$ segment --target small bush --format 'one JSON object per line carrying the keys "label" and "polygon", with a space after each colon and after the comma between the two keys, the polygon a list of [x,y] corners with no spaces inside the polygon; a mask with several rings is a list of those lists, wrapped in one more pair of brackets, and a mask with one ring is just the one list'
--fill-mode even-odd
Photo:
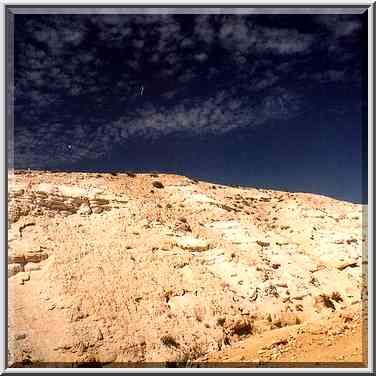
{"label": "small bush", "polygon": [[332,302],[330,297],[329,296],[325,294],[321,294],[320,297],[322,300],[324,306],[328,308],[332,308],[330,309],[335,310],[335,306],[333,302]]}
{"label": "small bush", "polygon": [[179,348],[179,345],[174,338],[170,335],[166,335],[161,337],[161,341],[164,345],[168,347],[172,347]]}
{"label": "small bush", "polygon": [[247,334],[252,334],[252,331],[253,327],[251,322],[247,320],[241,320],[236,322],[232,329],[232,334],[236,334],[240,336],[249,335]]}
{"label": "small bush", "polygon": [[159,181],[153,181],[152,184],[154,187],[159,189],[164,188],[164,185]]}
{"label": "small bush", "polygon": [[331,298],[333,301],[338,302],[342,302],[343,300],[343,299],[339,292],[333,292]]}
{"label": "small bush", "polygon": [[177,368],[182,367],[188,367],[193,366],[192,362],[206,354],[198,344],[194,344],[192,347],[182,350],[180,354],[177,357],[176,361],[174,362],[169,362],[168,367],[173,367]]}
{"label": "small bush", "polygon": [[226,320],[224,319],[226,318],[218,318],[217,321],[217,325],[224,327],[223,326]]}
{"label": "small bush", "polygon": [[316,287],[319,287],[320,286],[320,282],[319,281],[315,276],[311,276],[309,283]]}

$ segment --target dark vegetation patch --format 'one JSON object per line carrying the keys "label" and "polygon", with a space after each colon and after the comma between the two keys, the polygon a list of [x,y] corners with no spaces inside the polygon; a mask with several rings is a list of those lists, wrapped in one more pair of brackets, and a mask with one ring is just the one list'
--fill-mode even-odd
{"label": "dark vegetation patch", "polygon": [[160,189],[164,188],[164,185],[159,181],[153,181],[152,183],[153,187]]}
{"label": "dark vegetation patch", "polygon": [[166,346],[172,348],[172,347],[177,348],[179,348],[179,345],[177,341],[170,335],[164,335],[166,336],[162,336],[160,340]]}

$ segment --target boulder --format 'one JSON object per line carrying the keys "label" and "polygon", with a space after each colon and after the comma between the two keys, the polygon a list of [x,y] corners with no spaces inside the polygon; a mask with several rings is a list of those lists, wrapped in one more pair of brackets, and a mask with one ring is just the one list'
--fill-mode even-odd
{"label": "boulder", "polygon": [[94,206],[96,207],[92,207],[92,213],[97,214],[99,214],[103,212],[103,207],[99,206]]}
{"label": "boulder", "polygon": [[24,265],[24,270],[25,272],[38,271],[40,270],[40,265],[38,263],[28,262],[28,263]]}
{"label": "boulder", "polygon": [[11,263],[13,264],[8,264],[8,277],[11,277],[20,272],[24,270],[22,270],[22,265],[15,263]]}
{"label": "boulder", "polygon": [[210,247],[210,243],[207,240],[195,238],[192,236],[184,236],[184,237],[177,239],[175,242],[176,245],[181,248],[184,249],[197,252],[207,251]]}
{"label": "boulder", "polygon": [[90,207],[87,203],[83,203],[83,205],[82,203],[78,210],[78,214],[83,215],[89,215],[93,212],[92,211]]}
{"label": "boulder", "polygon": [[72,186],[68,186],[62,185],[64,186],[59,186],[58,189],[60,194],[66,197],[71,197],[75,198],[86,197],[88,196],[88,191],[82,188]]}

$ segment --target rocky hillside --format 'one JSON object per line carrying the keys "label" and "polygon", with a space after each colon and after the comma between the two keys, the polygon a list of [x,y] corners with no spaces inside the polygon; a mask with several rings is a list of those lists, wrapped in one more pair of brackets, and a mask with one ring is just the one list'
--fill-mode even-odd
{"label": "rocky hillside", "polygon": [[[196,360],[208,361],[208,354],[219,354],[245,340],[249,341],[265,333],[273,333],[286,327],[294,329],[317,322],[327,322],[350,309],[357,310],[360,319],[362,298],[366,298],[362,277],[367,261],[362,252],[367,247],[365,207],[317,195],[225,186],[194,180],[181,176],[162,174],[133,174],[57,173],[38,171],[18,171],[9,178],[8,282],[9,286],[9,362],[14,366],[50,365],[75,366],[79,365],[122,366],[127,362],[166,364],[186,364]],[[361,335],[353,340],[362,347]]]}

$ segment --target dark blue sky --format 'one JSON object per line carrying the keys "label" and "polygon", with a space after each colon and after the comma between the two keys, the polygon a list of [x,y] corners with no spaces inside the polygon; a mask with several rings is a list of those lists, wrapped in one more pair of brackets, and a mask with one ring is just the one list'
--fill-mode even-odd
{"label": "dark blue sky", "polygon": [[213,15],[19,15],[15,15],[15,167],[77,171],[147,171],[156,170],[181,174],[221,183],[318,193],[356,202],[366,202],[367,140],[367,23],[366,15],[240,15],[221,14]]}

